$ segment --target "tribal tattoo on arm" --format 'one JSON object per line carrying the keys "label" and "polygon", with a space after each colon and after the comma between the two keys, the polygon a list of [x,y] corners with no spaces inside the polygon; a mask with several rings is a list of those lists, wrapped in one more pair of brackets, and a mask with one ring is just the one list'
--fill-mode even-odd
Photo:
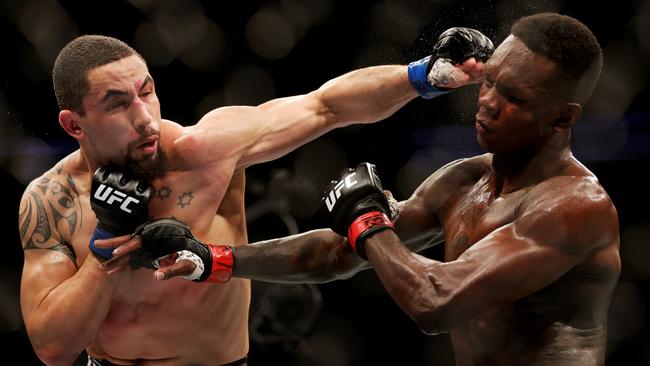
{"label": "tribal tattoo on arm", "polygon": [[76,255],[71,245],[68,241],[81,226],[82,220],[82,212],[78,192],[72,178],[69,174],[64,177],[60,169],[56,169],[57,176],[52,177],[46,176],[32,183],[27,189],[21,201],[19,215],[19,227],[23,250],[43,249],[56,251],[66,255],[76,266]]}

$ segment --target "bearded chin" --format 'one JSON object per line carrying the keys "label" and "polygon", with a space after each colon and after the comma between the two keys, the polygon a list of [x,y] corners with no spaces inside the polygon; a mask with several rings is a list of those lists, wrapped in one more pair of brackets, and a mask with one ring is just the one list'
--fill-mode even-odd
{"label": "bearded chin", "polygon": [[166,169],[166,159],[163,151],[159,144],[155,155],[137,160],[133,158],[132,154],[128,154],[125,160],[124,167],[127,170],[136,177],[146,180],[150,182],[165,175]]}

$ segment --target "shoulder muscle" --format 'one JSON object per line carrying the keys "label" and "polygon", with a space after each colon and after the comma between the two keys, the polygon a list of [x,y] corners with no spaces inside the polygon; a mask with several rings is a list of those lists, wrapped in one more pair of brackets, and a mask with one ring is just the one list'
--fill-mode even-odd
{"label": "shoulder muscle", "polygon": [[615,207],[605,191],[593,177],[558,177],[537,187],[531,198],[526,201],[521,209],[520,217],[517,221],[517,229],[532,236],[542,238],[539,242],[551,245],[558,245],[566,251],[586,253],[590,250],[612,243],[618,235],[618,219]]}
{"label": "shoulder muscle", "polygon": [[68,242],[71,237],[81,227],[82,215],[79,200],[79,195],[72,176],[58,166],[35,180],[27,187],[21,200],[19,212],[19,228],[22,245],[24,250],[46,249],[58,252],[65,255],[76,264],[76,254]]}
{"label": "shoulder muscle", "polygon": [[474,184],[485,172],[489,165],[489,158],[486,154],[478,157],[459,159],[451,162],[445,165],[429,176],[415,191],[409,200],[417,201],[431,209],[437,211],[447,199],[457,193],[461,187],[470,184]]}

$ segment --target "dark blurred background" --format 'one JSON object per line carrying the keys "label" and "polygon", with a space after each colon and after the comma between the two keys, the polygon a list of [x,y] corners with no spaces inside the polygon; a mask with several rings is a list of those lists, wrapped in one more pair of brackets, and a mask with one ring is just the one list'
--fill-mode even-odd
{"label": "dark blurred background", "polygon": [[[66,43],[80,34],[103,34],[117,37],[132,45],[148,60],[161,102],[163,117],[189,126],[212,108],[228,105],[255,105],[272,98],[309,92],[335,76],[359,67],[383,64],[403,64],[426,56],[439,34],[451,26],[477,27],[499,44],[519,16],[550,10],[574,16],[591,28],[605,50],[603,75],[580,123],[574,129],[574,154],[598,175],[619,210],[621,227],[623,271],[610,308],[607,365],[650,365],[650,332],[646,325],[650,299],[650,233],[647,165],[650,154],[649,103],[650,39],[650,0],[597,2],[558,0],[521,2],[509,1],[394,0],[372,1],[298,0],[238,1],[182,1],[148,0],[75,2],[46,0],[0,1],[0,35],[2,39],[0,78],[0,169],[5,214],[1,224],[6,236],[0,267],[0,348],[5,359],[16,357],[19,365],[39,365],[25,332],[19,308],[19,287],[23,256],[17,229],[18,203],[27,183],[79,146],[60,129],[50,75],[55,56]],[[449,160],[480,154],[473,127],[478,88],[473,86],[430,101],[417,99],[385,121],[371,126],[354,126],[332,132],[278,160],[247,169],[247,214],[251,242],[324,226],[314,213],[323,186],[344,167],[364,161],[376,162],[383,184],[399,199],[406,199],[423,179]],[[255,283],[251,311],[251,364],[340,365],[406,364],[411,365],[453,365],[453,355],[447,335],[425,336],[386,294],[372,271],[365,271],[352,279],[315,286],[286,286]],[[440,256],[440,247],[426,251],[432,257]]]}

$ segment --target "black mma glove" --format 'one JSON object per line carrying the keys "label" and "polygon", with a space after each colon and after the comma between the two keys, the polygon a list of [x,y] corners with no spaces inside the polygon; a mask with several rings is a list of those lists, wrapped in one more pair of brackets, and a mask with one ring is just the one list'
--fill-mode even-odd
{"label": "black mma glove", "polygon": [[[479,31],[474,29],[461,27],[456,27],[449,29],[441,34],[433,49],[432,58],[434,62],[438,58],[444,58],[449,60],[456,64],[460,64],[473,56],[478,61],[484,62],[487,61],[494,51],[493,42]],[[431,66],[426,69],[430,70]]]}
{"label": "black mma glove", "polygon": [[135,235],[140,236],[142,247],[130,255],[130,264],[132,268],[145,267],[155,269],[159,268],[158,260],[174,253],[178,253],[177,262],[183,259],[188,259],[196,265],[193,273],[183,277],[198,282],[205,281],[219,283],[226,283],[231,278],[234,260],[231,246],[205,244],[194,238],[188,226],[178,220],[167,218],[150,220],[136,228]]}
{"label": "black mma glove", "polygon": [[390,213],[389,203],[384,193],[374,165],[369,163],[361,163],[354,169],[349,169],[343,173],[339,180],[333,181],[329,184],[321,201],[320,210],[328,222],[331,229],[340,235],[347,236],[351,246],[362,258],[367,259],[363,245],[365,238],[377,231],[387,229],[393,229],[393,225],[389,217]]}
{"label": "black mma glove", "polygon": [[448,71],[449,65],[460,64],[473,56],[477,61],[485,62],[494,51],[494,46],[490,39],[477,30],[463,27],[455,27],[447,30],[440,35],[433,49],[432,55],[408,65],[409,80],[414,89],[425,99],[429,99],[445,93],[451,90],[447,85],[452,77]]}
{"label": "black mma glove", "polygon": [[90,203],[97,219],[97,225],[89,244],[91,252],[103,261],[112,258],[112,249],[104,249],[96,247],[94,243],[95,239],[105,239],[130,233],[140,224],[148,219],[148,202],[154,194],[154,189],[148,182],[130,177],[123,172],[111,167],[101,167],[95,171],[92,179]]}

